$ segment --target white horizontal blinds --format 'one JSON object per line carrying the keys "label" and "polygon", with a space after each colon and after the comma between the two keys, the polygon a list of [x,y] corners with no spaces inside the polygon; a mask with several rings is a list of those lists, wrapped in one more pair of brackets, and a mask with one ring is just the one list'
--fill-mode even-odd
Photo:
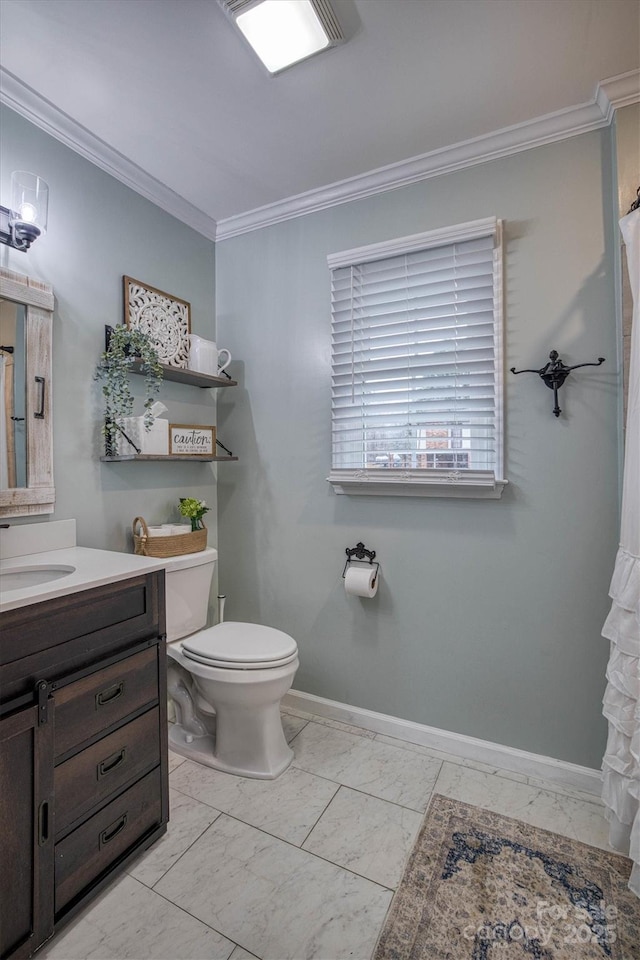
{"label": "white horizontal blinds", "polygon": [[494,234],[332,269],[333,398],[333,469],[427,469],[496,470],[496,369],[494,315]]}

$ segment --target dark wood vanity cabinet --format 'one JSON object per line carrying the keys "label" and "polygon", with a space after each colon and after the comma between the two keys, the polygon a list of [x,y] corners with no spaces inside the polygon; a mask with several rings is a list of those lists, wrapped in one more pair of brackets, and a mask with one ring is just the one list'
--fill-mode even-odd
{"label": "dark wood vanity cabinet", "polygon": [[31,706],[0,719],[0,941],[3,956],[27,957],[53,933],[53,838],[51,833],[53,804],[53,725],[38,723],[38,706]]}
{"label": "dark wood vanity cabinet", "polygon": [[159,571],[0,614],[0,957],[26,959],[144,849],[165,833],[168,816],[168,796],[164,571]]}

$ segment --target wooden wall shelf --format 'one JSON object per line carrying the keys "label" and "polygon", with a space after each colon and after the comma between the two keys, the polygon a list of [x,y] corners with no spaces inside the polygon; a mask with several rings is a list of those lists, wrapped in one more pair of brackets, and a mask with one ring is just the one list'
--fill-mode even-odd
{"label": "wooden wall shelf", "polygon": [[[205,389],[218,388],[237,386],[237,381],[224,376],[214,376],[182,368],[161,364],[164,380],[176,382]],[[220,462],[237,461],[239,457],[230,455],[220,456],[207,455],[203,456],[187,455],[172,455],[124,454],[112,456],[105,455],[100,457],[101,462],[152,461],[213,462]],[[144,375],[141,360],[135,360],[130,369],[133,374]]]}
{"label": "wooden wall shelf", "polygon": [[[182,368],[174,367],[162,364],[163,376],[164,380],[182,383],[203,388],[219,388],[233,386],[237,386],[237,381],[228,378],[224,376],[218,377]],[[135,361],[131,368],[132,373],[143,375],[140,361]]]}
{"label": "wooden wall shelf", "polygon": [[226,461],[238,461],[238,456],[209,456],[187,455],[166,455],[133,454],[129,455],[103,456],[99,459],[103,462],[147,461],[217,462]]}

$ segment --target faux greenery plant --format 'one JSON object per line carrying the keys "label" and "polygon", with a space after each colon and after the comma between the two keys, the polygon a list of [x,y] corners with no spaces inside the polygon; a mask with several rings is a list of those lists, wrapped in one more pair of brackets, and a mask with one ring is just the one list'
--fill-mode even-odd
{"label": "faux greenery plant", "polygon": [[179,510],[181,515],[190,519],[192,531],[204,528],[202,520],[205,513],[209,511],[205,501],[194,498],[180,498],[180,503]]}
{"label": "faux greenery plant", "polygon": [[154,420],[151,407],[162,383],[163,373],[157,352],[148,334],[138,329],[120,325],[112,329],[107,348],[101,356],[94,379],[102,381],[102,392],[105,399],[105,416],[103,429],[106,456],[116,455],[117,438],[121,430],[123,418],[132,416],[134,400],[129,383],[129,373],[135,361],[140,363],[144,378],[146,396],[144,402],[144,427],[149,430]]}

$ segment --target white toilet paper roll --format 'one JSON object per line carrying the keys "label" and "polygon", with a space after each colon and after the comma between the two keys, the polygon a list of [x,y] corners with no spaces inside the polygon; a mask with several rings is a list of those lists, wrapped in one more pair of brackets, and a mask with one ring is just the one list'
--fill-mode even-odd
{"label": "white toilet paper roll", "polygon": [[345,590],[348,595],[357,596],[365,598],[371,598],[375,596],[377,592],[379,579],[378,575],[378,568],[373,566],[359,567],[350,565],[347,570],[345,576]]}

